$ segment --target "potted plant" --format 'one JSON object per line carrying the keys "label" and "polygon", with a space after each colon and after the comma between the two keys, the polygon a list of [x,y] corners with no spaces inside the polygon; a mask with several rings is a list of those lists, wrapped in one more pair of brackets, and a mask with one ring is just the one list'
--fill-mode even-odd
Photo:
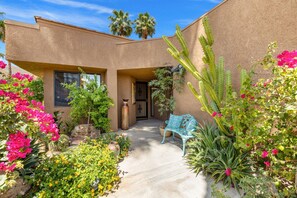
{"label": "potted plant", "polygon": [[[183,78],[184,76],[185,71],[183,67],[177,66],[179,67],[174,68],[170,67],[164,67],[156,69],[154,72],[156,79],[153,80],[149,82],[149,86],[153,87],[152,88],[152,97],[154,100],[158,108],[158,112],[160,113],[160,116],[166,115],[167,120],[169,116],[169,113],[173,112],[175,108],[175,101],[173,97],[173,91],[174,89],[179,92],[182,90],[182,86],[184,82]],[[166,127],[166,123],[164,121],[160,127],[160,133],[163,137],[164,133],[164,128]],[[171,136],[171,132],[167,132],[166,137],[167,137]]]}

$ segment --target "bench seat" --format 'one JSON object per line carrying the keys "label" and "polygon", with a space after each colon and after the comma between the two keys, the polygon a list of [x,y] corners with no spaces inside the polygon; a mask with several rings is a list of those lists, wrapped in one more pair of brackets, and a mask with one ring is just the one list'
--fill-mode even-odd
{"label": "bench seat", "polygon": [[182,138],[183,148],[183,155],[185,155],[186,151],[185,145],[186,147],[186,142],[190,139],[194,137],[192,133],[196,131],[197,129],[198,123],[195,118],[191,115],[190,114],[186,114],[179,116],[171,114],[169,120],[165,122],[167,125],[164,130],[164,134],[163,139],[161,143],[163,144],[165,141],[166,137],[166,133],[170,131],[172,132],[172,138],[174,142],[174,134],[177,133]]}

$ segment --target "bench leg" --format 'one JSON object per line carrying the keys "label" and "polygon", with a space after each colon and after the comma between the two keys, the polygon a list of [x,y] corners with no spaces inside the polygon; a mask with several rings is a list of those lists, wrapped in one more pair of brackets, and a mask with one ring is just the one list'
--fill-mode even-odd
{"label": "bench leg", "polygon": [[172,132],[172,140],[175,141],[175,139],[174,134],[176,133]]}
{"label": "bench leg", "polygon": [[182,139],[183,145],[183,156],[185,156],[186,152],[186,148],[185,148],[187,140],[186,139]]}
{"label": "bench leg", "polygon": [[166,136],[166,134],[167,130],[164,129],[163,139],[161,143],[162,144],[164,144]]}

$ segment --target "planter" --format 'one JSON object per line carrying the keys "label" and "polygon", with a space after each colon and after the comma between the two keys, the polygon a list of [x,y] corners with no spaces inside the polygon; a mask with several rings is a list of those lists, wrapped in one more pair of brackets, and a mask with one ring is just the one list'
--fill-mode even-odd
{"label": "planter", "polygon": [[[158,128],[160,129],[160,133],[163,138],[164,135],[164,128],[160,128],[162,127]],[[167,131],[166,133],[166,137],[170,137],[172,134],[172,132],[171,131]]]}

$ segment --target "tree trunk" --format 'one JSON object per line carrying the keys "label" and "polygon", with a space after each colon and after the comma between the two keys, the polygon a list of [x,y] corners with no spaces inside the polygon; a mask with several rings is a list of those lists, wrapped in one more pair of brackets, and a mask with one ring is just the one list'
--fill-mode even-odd
{"label": "tree trunk", "polygon": [[10,77],[12,74],[12,70],[11,63],[12,62],[8,61],[8,73]]}

